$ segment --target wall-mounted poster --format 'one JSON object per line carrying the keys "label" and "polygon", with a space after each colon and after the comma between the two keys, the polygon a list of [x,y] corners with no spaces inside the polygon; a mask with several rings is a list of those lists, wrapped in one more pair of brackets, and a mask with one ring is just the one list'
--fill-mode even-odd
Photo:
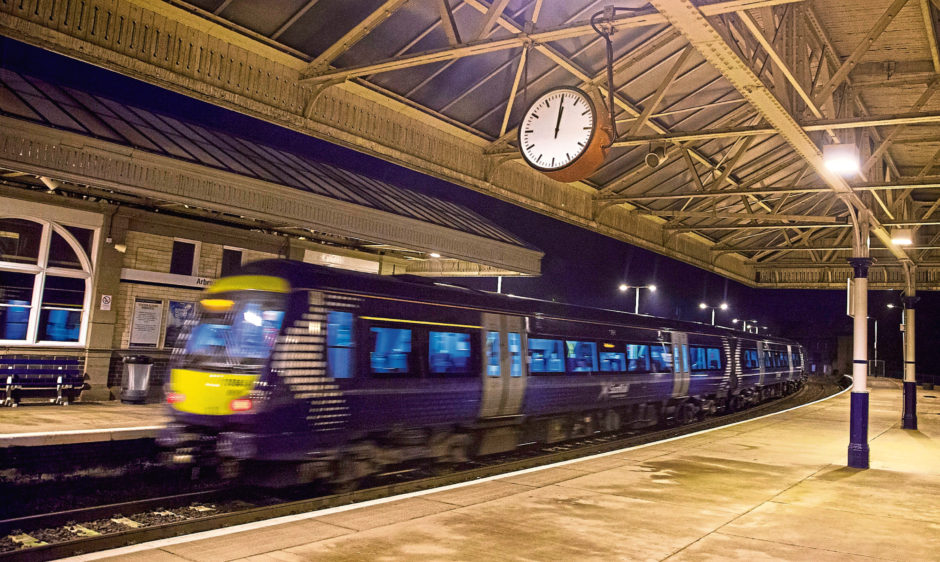
{"label": "wall-mounted poster", "polygon": [[176,342],[179,334],[186,321],[193,317],[195,310],[195,303],[190,301],[169,301],[169,307],[165,331],[164,348],[171,348],[176,347]]}
{"label": "wall-mounted poster", "polygon": [[163,313],[163,300],[136,298],[134,308],[129,346],[134,347],[147,347],[154,348],[158,346]]}

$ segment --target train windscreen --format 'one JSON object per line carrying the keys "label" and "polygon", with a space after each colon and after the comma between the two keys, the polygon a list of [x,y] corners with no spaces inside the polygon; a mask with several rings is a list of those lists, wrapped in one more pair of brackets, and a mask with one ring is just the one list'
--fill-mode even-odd
{"label": "train windscreen", "polygon": [[237,370],[254,370],[262,368],[276,341],[285,313],[284,296],[280,294],[252,291],[217,296],[201,301],[199,322],[193,327],[186,344],[181,366],[192,368],[221,368]]}

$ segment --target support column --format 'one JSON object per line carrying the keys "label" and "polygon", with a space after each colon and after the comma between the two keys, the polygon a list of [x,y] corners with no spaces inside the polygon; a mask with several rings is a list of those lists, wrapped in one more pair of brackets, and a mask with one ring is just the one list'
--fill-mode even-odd
{"label": "support column", "polygon": [[848,467],[869,469],[869,449],[867,437],[869,405],[869,396],[867,386],[868,352],[867,332],[868,314],[867,300],[868,282],[867,275],[872,260],[868,257],[855,257],[848,260],[853,267],[854,275],[854,288],[852,297],[854,306],[853,328],[853,386],[851,394],[850,421],[850,441],[848,449]]}
{"label": "support column", "polygon": [[916,404],[915,338],[915,305],[919,298],[913,295],[914,291],[911,287],[902,299],[904,308],[904,374],[903,385],[904,407],[902,421],[902,429],[917,430]]}

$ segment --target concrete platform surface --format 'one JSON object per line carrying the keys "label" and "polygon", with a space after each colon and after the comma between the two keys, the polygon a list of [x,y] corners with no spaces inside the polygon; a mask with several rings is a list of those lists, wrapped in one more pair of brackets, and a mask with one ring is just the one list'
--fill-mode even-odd
{"label": "concrete platform surface", "polygon": [[814,560],[940,560],[940,392],[919,391],[919,431],[900,430],[901,392],[898,381],[872,380],[870,416],[871,470],[846,469],[849,393],[804,408],[692,436],[445,489],[289,517],[83,556],[78,559],[183,561],[422,560]]}
{"label": "concrete platform surface", "polygon": [[0,448],[16,446],[37,446],[144,438],[155,436],[158,428],[166,424],[165,408],[164,404],[124,404],[119,401],[101,402],[78,402],[65,406],[26,401],[15,408],[5,407],[0,409]]}

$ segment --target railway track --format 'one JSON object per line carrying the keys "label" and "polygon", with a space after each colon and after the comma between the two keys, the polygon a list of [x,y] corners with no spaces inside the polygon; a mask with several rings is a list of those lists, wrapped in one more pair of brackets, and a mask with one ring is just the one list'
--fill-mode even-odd
{"label": "railway track", "polygon": [[297,490],[277,495],[246,488],[221,488],[4,520],[0,521],[0,559],[47,560],[284,516],[453,484],[658,441],[750,419],[821,399],[838,391],[839,387],[833,384],[809,383],[793,395],[758,405],[743,411],[709,418],[687,425],[633,434],[600,435],[545,447],[529,449],[467,463],[444,475],[435,475],[421,468],[376,476],[371,487],[352,492],[296,498]]}

